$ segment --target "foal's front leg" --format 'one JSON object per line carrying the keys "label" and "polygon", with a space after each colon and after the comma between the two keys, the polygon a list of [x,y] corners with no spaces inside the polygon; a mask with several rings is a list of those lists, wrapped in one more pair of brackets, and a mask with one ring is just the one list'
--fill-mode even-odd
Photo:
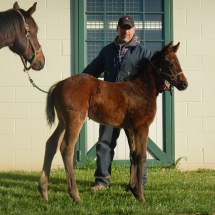
{"label": "foal's front leg", "polygon": [[138,200],[143,202],[144,204],[146,203],[144,198],[143,195],[142,186],[143,170],[146,164],[146,152],[147,146],[148,132],[148,128],[144,127],[138,129],[134,131],[134,146],[135,146],[133,151],[131,151],[131,164],[130,181],[128,187],[128,188]]}

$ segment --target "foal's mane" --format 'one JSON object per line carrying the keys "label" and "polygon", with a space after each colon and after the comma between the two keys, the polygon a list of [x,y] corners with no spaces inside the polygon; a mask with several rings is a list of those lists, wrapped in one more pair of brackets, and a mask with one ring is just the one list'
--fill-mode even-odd
{"label": "foal's mane", "polygon": [[[131,81],[135,79],[141,75],[143,75],[143,73],[146,73],[148,65],[149,63],[150,65],[150,63],[149,59],[143,58],[141,59],[140,59],[136,67],[131,71],[130,72],[128,76],[123,80],[126,81]],[[156,58],[160,53],[160,51],[156,51],[158,52],[155,52],[151,58],[152,60],[152,58]]]}

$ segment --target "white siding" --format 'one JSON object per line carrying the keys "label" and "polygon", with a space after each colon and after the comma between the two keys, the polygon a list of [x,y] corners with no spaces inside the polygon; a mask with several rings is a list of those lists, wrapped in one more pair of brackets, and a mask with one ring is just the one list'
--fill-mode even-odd
{"label": "white siding", "polygon": [[189,85],[188,89],[182,93],[175,90],[175,109],[176,153],[176,159],[183,157],[187,157],[187,160],[183,159],[181,161],[180,169],[189,170],[201,168],[211,168],[215,169],[215,162],[214,158],[215,150],[215,98],[214,94],[215,82],[215,65],[214,61],[215,57],[215,21],[215,0],[174,0],[174,39],[175,43],[180,41],[181,45],[178,52],[178,56],[182,67],[188,79]]}

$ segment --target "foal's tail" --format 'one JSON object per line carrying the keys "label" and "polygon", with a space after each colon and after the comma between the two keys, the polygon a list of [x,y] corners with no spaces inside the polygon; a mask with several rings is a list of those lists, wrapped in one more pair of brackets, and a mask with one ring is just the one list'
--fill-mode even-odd
{"label": "foal's tail", "polygon": [[54,85],[49,89],[47,97],[46,108],[46,118],[49,126],[51,127],[52,125],[55,121],[55,117],[54,102],[54,90],[56,86],[56,84]]}

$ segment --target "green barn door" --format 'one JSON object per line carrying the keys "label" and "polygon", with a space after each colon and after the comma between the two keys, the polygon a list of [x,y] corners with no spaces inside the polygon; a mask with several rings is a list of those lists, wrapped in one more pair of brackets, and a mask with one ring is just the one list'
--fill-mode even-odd
{"label": "green barn door", "polygon": [[[112,42],[116,36],[116,28],[118,19],[124,15],[131,15],[135,21],[136,33],[139,37],[141,42],[144,46],[152,51],[158,51],[172,40],[172,0],[100,0],[75,0],[75,20],[76,30],[75,34],[76,48],[76,73],[81,72],[98,54],[102,47]],[[174,161],[174,92],[172,97],[168,92],[163,93],[161,98],[162,118],[162,125],[160,129],[162,133],[162,147],[159,146],[149,138],[148,143],[148,152],[151,158],[147,160],[148,166],[152,163],[156,164],[171,165]],[[86,122],[81,131],[76,147],[76,159],[81,162],[85,162],[87,158],[95,158],[95,146],[87,150],[87,144],[88,140],[87,133],[87,124]],[[118,162],[123,162],[119,160]]]}

